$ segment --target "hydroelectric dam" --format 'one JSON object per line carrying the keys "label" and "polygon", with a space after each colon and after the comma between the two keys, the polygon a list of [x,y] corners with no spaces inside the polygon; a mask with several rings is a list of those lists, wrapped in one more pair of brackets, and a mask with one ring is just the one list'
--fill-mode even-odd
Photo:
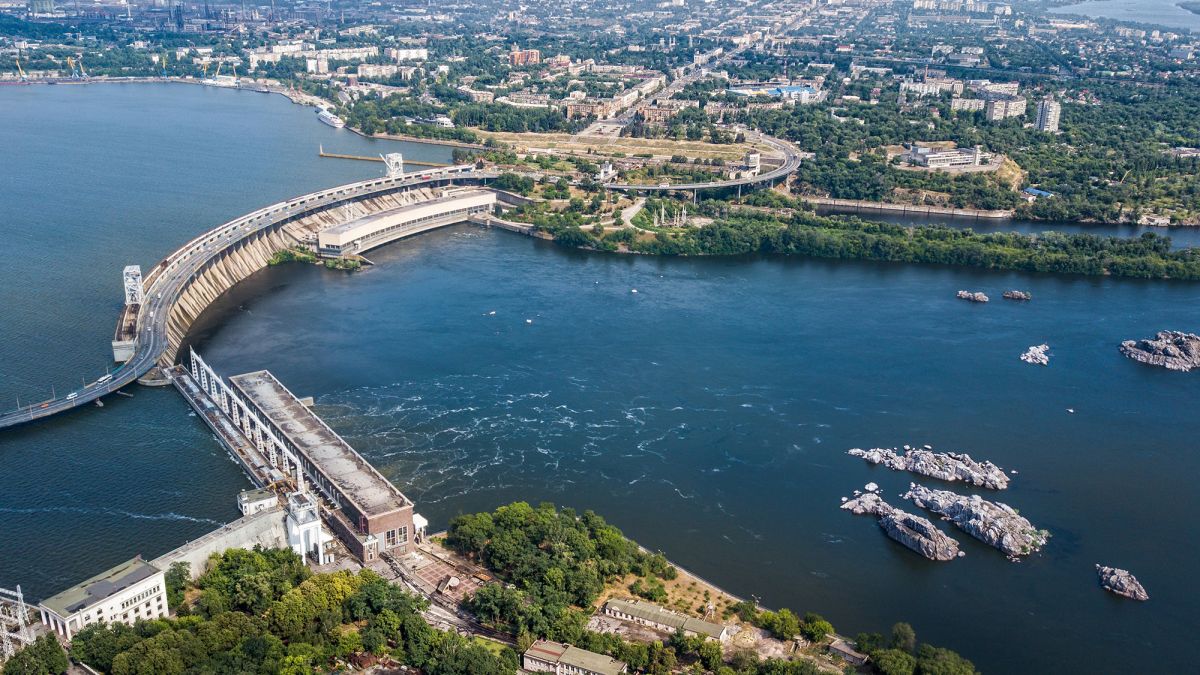
{"label": "hydroelectric dam", "polygon": [[267,266],[275,254],[290,249],[304,249],[327,258],[359,256],[367,250],[412,235],[474,219],[487,218],[499,202],[514,204],[522,198],[485,188],[499,174],[470,164],[405,172],[399,155],[385,157],[388,175],[305,194],[258,209],[202,233],[160,261],[143,276],[140,267],[132,265],[124,269],[125,304],[112,339],[113,359],[122,364],[111,374],[56,398],[29,403],[0,415],[0,430],[64,413],[113,393],[141,378],[157,366],[173,366],[188,329],[214,300],[244,279]]}

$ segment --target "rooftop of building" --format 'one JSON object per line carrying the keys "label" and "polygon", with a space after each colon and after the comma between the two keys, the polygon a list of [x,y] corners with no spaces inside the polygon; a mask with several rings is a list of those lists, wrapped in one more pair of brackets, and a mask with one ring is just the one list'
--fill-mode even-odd
{"label": "rooftop of building", "polygon": [[655,604],[638,600],[614,599],[607,601],[606,606],[624,614],[655,623],[719,639],[726,630],[725,626],[674,612]]}
{"label": "rooftop of building", "polygon": [[41,602],[42,606],[65,618],[99,603],[136,584],[159,573],[159,569],[138,557],[127,561],[71,587]]}
{"label": "rooftop of building", "polygon": [[268,371],[263,370],[229,377],[230,383],[267,416],[294,447],[316,466],[318,470],[334,483],[345,498],[365,516],[374,516],[386,514],[413,505],[406,497],[343,439],[331,429]]}
{"label": "rooftop of building", "polygon": [[538,640],[532,644],[526,652],[527,656],[551,663],[561,663],[581,670],[604,675],[617,675],[625,671],[626,664],[611,657],[575,647],[571,645],[543,640]]}

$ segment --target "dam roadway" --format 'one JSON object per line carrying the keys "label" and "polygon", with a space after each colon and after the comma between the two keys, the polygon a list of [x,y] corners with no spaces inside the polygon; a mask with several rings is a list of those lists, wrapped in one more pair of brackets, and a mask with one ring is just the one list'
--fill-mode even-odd
{"label": "dam roadway", "polygon": [[241,265],[242,278],[266,266],[265,251],[275,244],[264,246],[265,241],[282,238],[281,227],[302,217],[379,195],[458,182],[485,182],[498,176],[496,172],[476,169],[469,165],[407,173],[392,177],[371,179],[310,193],[265,207],[218,226],[191,240],[155,266],[146,276],[142,304],[137,307],[135,340],[132,357],[116,369],[107,381],[97,381],[75,391],[72,398],[60,397],[27,405],[0,415],[0,430],[42,419],[77,408],[115,392],[132,383],[158,365],[171,365],[182,337],[179,327],[178,305],[182,296],[212,265],[237,248],[256,245],[256,265]]}
{"label": "dam roadway", "polygon": [[[241,280],[266,266],[273,253],[304,243],[284,227],[308,216],[320,217],[334,214],[335,207],[347,206],[384,195],[459,183],[482,184],[499,176],[499,172],[463,165],[429,169],[356,182],[303,195],[253,211],[199,235],[155,265],[145,276],[142,304],[126,307],[118,328],[131,355],[109,377],[85,385],[64,397],[30,403],[0,415],[0,430],[40,420],[94,402],[131,384],[159,365],[172,365],[189,326],[212,300]],[[627,191],[687,191],[755,185],[783,178],[800,167],[801,155],[790,143],[760,133],[758,140],[782,155],[784,161],[779,167],[758,175],[704,183],[660,184],[656,185],[608,184],[604,188]],[[466,220],[465,216],[397,232],[395,236],[379,238],[369,244],[369,248],[416,233]],[[363,215],[353,214],[341,220],[352,220]],[[119,343],[114,339],[114,354]]]}

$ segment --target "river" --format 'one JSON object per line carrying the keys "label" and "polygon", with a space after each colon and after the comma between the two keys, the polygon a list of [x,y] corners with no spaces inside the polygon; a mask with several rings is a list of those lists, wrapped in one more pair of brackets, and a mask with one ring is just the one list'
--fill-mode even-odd
{"label": "river", "polygon": [[[848,634],[910,620],[920,639],[960,650],[984,672],[1184,672],[1200,587],[1192,576],[1200,550],[1196,520],[1200,378],[1137,365],[1116,353],[1118,342],[1166,328],[1200,329],[1200,285],[785,258],[671,259],[581,253],[512,234],[462,225],[372,251],[376,266],[354,276],[301,265],[264,270],[219,300],[193,330],[193,340],[216,368],[227,374],[268,367],[300,395],[314,395],[319,413],[407,493],[437,529],[455,515],[521,499],[596,509],[639,541],[739,595],[757,594],[765,604],[821,613]],[[282,98],[177,85],[0,88],[0,110],[27,121],[0,131],[0,192],[9,257],[0,270],[4,319],[0,330],[0,399],[6,402],[101,369],[120,299],[120,268],[131,261],[148,265],[203,228],[284,196],[372,175],[378,165],[315,158],[315,145],[366,155],[384,146],[324,126]],[[172,389],[133,388],[135,396],[1,436],[0,583],[40,597],[137,553],[154,556],[235,517],[234,494],[248,483]],[[869,519],[839,511],[840,498],[874,480],[893,504],[912,477],[869,467],[845,450],[905,442],[966,451],[1020,472],[1000,498],[1053,535],[1044,552],[1017,564],[953,529],[968,556],[943,565],[927,562],[887,539]],[[1098,589],[1093,563],[1128,567],[1145,583],[1152,600],[1134,604]],[[1016,356],[1041,341],[1052,345],[1050,367],[1026,366]],[[985,290],[997,300],[980,306],[953,299],[960,288]],[[1007,287],[1033,291],[1028,305],[998,300]],[[446,149],[406,147],[404,153],[441,153]]]}
{"label": "river", "polygon": [[1193,31],[1200,30],[1200,16],[1179,6],[1182,0],[1088,0],[1081,3],[1054,8],[1051,13],[1081,15],[1096,18],[1105,18]]}

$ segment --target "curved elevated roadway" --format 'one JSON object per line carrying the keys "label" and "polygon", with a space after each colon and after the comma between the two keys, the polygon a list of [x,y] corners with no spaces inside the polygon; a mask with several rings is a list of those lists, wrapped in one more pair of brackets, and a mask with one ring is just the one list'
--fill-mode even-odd
{"label": "curved elevated roadway", "polygon": [[383,193],[434,184],[445,184],[457,181],[484,181],[499,176],[496,172],[476,170],[472,164],[407,173],[399,176],[366,180],[303,195],[262,208],[221,225],[193,239],[161,261],[146,275],[143,304],[138,309],[136,343],[133,357],[115,370],[109,380],[93,382],[65,397],[34,403],[0,415],[0,430],[52,416],[84,405],[125,387],[150,371],[168,351],[167,323],[172,307],[186,288],[208,264],[223,252],[250,237],[317,210]]}
{"label": "curved elevated roadway", "polygon": [[781,154],[784,159],[783,164],[771,171],[748,177],[701,183],[647,184],[610,183],[603,186],[608,189],[626,191],[659,192],[664,191],[695,191],[753,185],[773,181],[795,172],[801,164],[801,153],[791,143],[765,135],[758,135],[757,140]]}

